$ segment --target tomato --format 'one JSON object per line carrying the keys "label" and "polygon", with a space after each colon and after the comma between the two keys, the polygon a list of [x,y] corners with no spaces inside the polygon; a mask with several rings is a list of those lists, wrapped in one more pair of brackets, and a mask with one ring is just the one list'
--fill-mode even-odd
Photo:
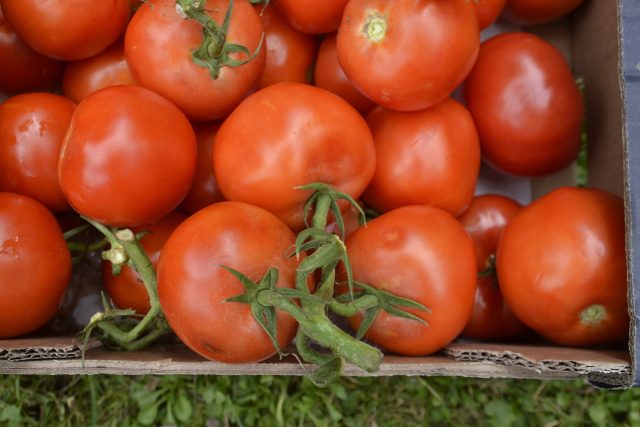
{"label": "tomato", "polygon": [[129,0],[94,1],[88,0],[50,0],[45,2],[38,0],[0,0],[0,3],[8,21],[23,40],[36,51],[53,58],[65,60],[77,60],[93,56],[113,43],[123,34],[130,16]]}
{"label": "tomato", "polygon": [[273,3],[287,19],[293,27],[305,33],[318,34],[332,32],[336,31],[339,26],[343,11],[349,0],[325,0],[320,2],[312,0],[272,0]]}
{"label": "tomato", "polygon": [[449,99],[429,109],[416,112],[397,112],[378,107],[366,117],[374,138],[377,162],[373,178],[362,198],[365,202],[380,211],[388,211],[405,205],[424,204],[439,207],[455,215],[462,213],[470,203],[474,193],[480,166],[480,151],[477,133],[471,115],[459,102]]}
{"label": "tomato", "polygon": [[236,200],[262,207],[275,214],[295,231],[303,228],[303,205],[312,192],[299,190],[294,187],[314,182],[324,182],[356,199],[363,192],[372,177],[375,166],[375,151],[370,131],[366,123],[359,113],[345,101],[330,92],[309,85],[297,83],[280,83],[260,90],[246,99],[223,123],[215,139],[213,156],[214,172],[222,193],[227,200]]}
{"label": "tomato", "polygon": [[464,89],[464,97],[478,128],[483,156],[494,167],[510,174],[528,176],[544,175],[563,169],[576,159],[580,144],[580,133],[584,109],[582,97],[566,62],[561,53],[553,46],[539,37],[532,34],[516,32],[499,35],[483,43],[476,65],[466,81]]}
{"label": "tomato", "polygon": [[313,36],[299,32],[288,23],[273,6],[265,7],[259,4],[255,6],[261,13],[260,17],[265,30],[266,58],[265,67],[257,87],[261,88],[279,82],[295,82],[308,83],[308,75],[316,55],[317,47],[317,41]]}
{"label": "tomato", "polygon": [[335,34],[328,34],[323,40],[319,49],[314,69],[314,77],[315,85],[332,92],[340,96],[348,102],[362,114],[366,114],[377,105],[357,90],[346,76],[338,60]]}
{"label": "tomato", "polygon": [[526,25],[532,25],[541,24],[553,21],[562,17],[568,14],[577,8],[582,2],[582,0],[508,0],[504,12],[504,16],[510,20],[519,24]]}
{"label": "tomato", "polygon": [[[468,209],[458,218],[473,240],[475,250],[478,275],[474,310],[463,332],[464,336],[471,338],[485,340],[496,340],[515,339],[523,337],[527,330],[504,301],[495,272],[491,259],[495,260],[495,255],[502,231],[508,222],[517,214],[521,207],[519,203],[507,197],[493,194],[485,194],[474,198]],[[479,276],[487,270],[491,271],[489,275]]]}
{"label": "tomato", "polygon": [[196,161],[196,140],[191,124],[178,108],[160,95],[138,86],[113,86],[94,93],[83,100],[77,107],[61,151],[58,168],[58,175],[62,190],[71,206],[78,212],[99,222],[113,226],[133,226],[152,223],[165,216],[176,208],[188,192],[194,174]]}
{"label": "tomato", "polygon": [[0,93],[4,92],[10,95],[23,92],[52,89],[58,82],[63,71],[63,63],[39,54],[23,42],[5,19],[0,7],[0,64]]}
{"label": "tomato", "polygon": [[62,144],[76,106],[73,102],[61,96],[49,93],[25,93],[8,99],[0,105],[0,191],[7,191],[26,195],[39,201],[52,211],[60,212],[70,208],[59,186],[57,174],[57,164]]}
{"label": "tomato", "polygon": [[[414,320],[404,319],[380,312],[364,338],[394,353],[413,356],[430,354],[444,347],[459,335],[469,318],[473,307],[476,282],[476,263],[471,239],[456,219],[445,211],[429,206],[407,206],[385,213],[351,234],[346,243],[355,280],[383,289],[396,295],[414,300],[429,308],[430,312],[406,309],[429,323],[425,325]],[[355,330],[359,328],[362,316],[358,315],[349,319],[349,323]]]}
{"label": "tomato", "polygon": [[180,207],[185,211],[189,213],[193,213],[213,203],[223,201],[224,199],[219,189],[213,172],[212,157],[214,139],[220,125],[217,121],[209,123],[199,123],[194,125],[194,129],[196,133],[198,147],[197,150],[197,161],[195,173],[190,189]]}
{"label": "tomato", "polygon": [[36,330],[49,321],[55,314],[66,289],[71,273],[71,258],[61,231],[55,218],[42,204],[28,197],[12,193],[0,192],[0,338],[16,337]]}
{"label": "tomato", "polygon": [[538,199],[523,209],[505,228],[497,251],[497,268],[500,285],[506,301],[521,320],[541,335],[558,344],[573,346],[586,346],[623,341],[628,335],[629,319],[627,309],[627,273],[626,266],[624,208],[622,199],[603,190],[564,187],[556,190]]}
{"label": "tomato", "polygon": [[[113,275],[111,262],[102,261],[102,274],[105,286],[111,298],[117,307],[134,309],[138,314],[146,314],[150,307],[148,295],[143,283],[136,272],[128,266],[124,266],[118,275]],[[155,269],[163,246],[171,234],[187,217],[179,212],[173,212],[153,224],[131,228],[136,233],[147,232],[139,241]]]}
{"label": "tomato", "polygon": [[124,49],[122,39],[98,54],[83,60],[68,63],[65,68],[62,80],[62,90],[65,96],[77,102],[94,92],[105,87],[117,85],[131,85],[135,84],[128,65],[124,56]]}
{"label": "tomato", "polygon": [[[139,84],[161,94],[173,102],[192,120],[205,121],[223,117],[232,111],[259,80],[264,68],[266,50],[263,46],[256,58],[239,67],[223,67],[217,80],[212,78],[209,69],[196,64],[191,54],[203,41],[202,26],[194,20],[186,20],[176,13],[176,0],[149,0],[142,5],[132,18],[125,35],[125,55],[135,80]],[[259,46],[263,30],[258,14],[247,0],[235,0],[226,40],[246,46],[252,54]],[[228,6],[228,0],[209,0],[206,4],[207,14],[221,25]],[[235,53],[230,56],[237,60],[248,58],[245,54]]]}
{"label": "tomato", "polygon": [[337,39],[338,57],[346,75],[361,92],[378,104],[394,110],[407,111],[421,110],[437,104],[447,98],[469,73],[477,56],[480,40],[478,24],[473,5],[468,0],[427,0],[423,1],[373,0],[351,0],[345,9]]}
{"label": "tomato", "polygon": [[472,3],[474,4],[479,26],[481,30],[486,28],[494,22],[499,17],[505,6],[508,0],[473,0]]}
{"label": "tomato", "polygon": [[[276,268],[280,272],[276,287],[294,287],[297,260],[289,255],[295,241],[293,233],[272,214],[258,207],[236,202],[221,202],[203,209],[190,217],[177,228],[165,244],[158,263],[158,287],[160,303],[170,325],[181,340],[194,351],[209,359],[233,363],[247,363],[263,360],[275,354],[276,350],[268,336],[254,318],[249,305],[235,302],[226,302],[225,299],[245,293],[241,282],[222,266],[237,270],[256,282],[260,281],[269,268]],[[280,347],[285,347],[294,337],[297,327],[296,321],[290,315],[277,311],[277,336]]]}

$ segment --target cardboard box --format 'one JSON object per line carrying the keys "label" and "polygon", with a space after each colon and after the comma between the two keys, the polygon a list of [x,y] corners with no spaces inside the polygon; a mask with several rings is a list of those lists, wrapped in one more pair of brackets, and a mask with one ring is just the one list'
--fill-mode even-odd
{"label": "cardboard box", "polygon": [[[609,350],[575,349],[547,345],[495,344],[457,341],[435,356],[413,358],[386,356],[379,372],[372,375],[425,375],[553,379],[583,378],[602,386],[640,386],[640,340],[637,336],[640,321],[640,270],[640,142],[640,4],[634,0],[587,0],[578,12],[567,21],[533,29],[561,47],[573,63],[576,74],[583,77],[586,83],[587,121],[590,135],[589,148],[590,184],[623,195],[626,203],[629,276],[629,307],[632,320],[629,349]],[[109,351],[92,341],[84,362],[80,358],[80,348],[72,337],[32,337],[0,341],[0,373],[45,374],[137,374],[288,375],[304,375],[311,367],[300,363],[293,357],[254,364],[229,365],[205,360],[179,344],[164,345],[133,353]],[[533,183],[533,194],[542,194],[567,178],[561,173]],[[345,375],[370,375],[352,366],[347,366]]]}

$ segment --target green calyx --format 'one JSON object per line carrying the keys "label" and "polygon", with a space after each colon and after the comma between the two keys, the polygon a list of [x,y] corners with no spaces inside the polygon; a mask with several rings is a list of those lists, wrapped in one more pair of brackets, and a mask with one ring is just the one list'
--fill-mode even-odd
{"label": "green calyx", "polygon": [[587,307],[580,312],[580,321],[584,324],[590,326],[596,326],[600,324],[607,319],[608,315],[607,310],[603,305],[598,304],[594,304]]}
{"label": "green calyx", "polygon": [[388,27],[387,20],[385,16],[377,13],[373,13],[368,15],[363,28],[363,32],[367,39],[374,43],[378,43],[384,40]]}

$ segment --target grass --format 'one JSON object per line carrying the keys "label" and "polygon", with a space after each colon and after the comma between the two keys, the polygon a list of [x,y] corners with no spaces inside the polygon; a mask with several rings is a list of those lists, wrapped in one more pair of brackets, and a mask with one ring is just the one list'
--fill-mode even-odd
{"label": "grass", "polygon": [[344,378],[329,388],[319,389],[302,377],[236,377],[172,376],[155,377],[87,376],[2,376],[0,380],[0,426],[138,426],[161,425],[221,427],[228,426],[482,426],[640,426],[640,389],[617,391],[598,390],[581,381],[494,380],[432,377]]}

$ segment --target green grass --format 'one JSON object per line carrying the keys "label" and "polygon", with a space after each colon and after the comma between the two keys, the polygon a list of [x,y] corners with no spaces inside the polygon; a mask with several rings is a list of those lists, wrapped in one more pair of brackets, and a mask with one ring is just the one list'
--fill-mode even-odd
{"label": "green grass", "polygon": [[209,377],[175,376],[153,377],[85,376],[2,376],[0,380],[0,426],[122,426],[173,425],[218,427],[227,426],[440,426],[579,426],[584,425],[607,426],[621,425],[640,426],[640,389],[617,391],[598,390],[580,381],[490,380],[455,378],[394,377],[390,378],[344,378],[329,388],[319,390],[306,379],[297,377]]}

